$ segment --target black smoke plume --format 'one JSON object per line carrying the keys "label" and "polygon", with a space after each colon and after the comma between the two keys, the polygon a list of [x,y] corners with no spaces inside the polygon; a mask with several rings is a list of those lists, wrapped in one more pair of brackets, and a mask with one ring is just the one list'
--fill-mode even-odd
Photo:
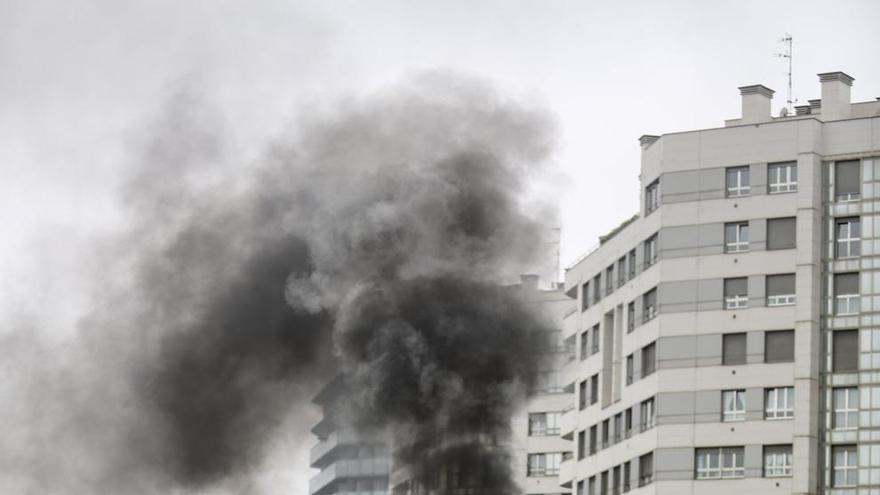
{"label": "black smoke plume", "polygon": [[[0,450],[2,464],[16,466],[16,476],[4,476],[2,487],[24,493],[258,493],[271,490],[253,480],[273,443],[307,444],[307,425],[293,420],[322,385],[339,373],[351,391],[345,418],[355,428],[386,431],[394,441],[395,465],[438,493],[452,493],[455,486],[472,486],[471,494],[516,493],[507,450],[511,416],[523,400],[536,364],[529,336],[547,326],[502,285],[512,276],[533,270],[544,250],[550,210],[526,200],[552,147],[553,127],[545,112],[499,95],[481,81],[430,72],[365,98],[342,101],[337,108],[304,116],[294,130],[275,140],[255,163],[240,162],[225,143],[229,132],[220,115],[182,91],[134,146],[136,165],[121,194],[129,229],[119,240],[97,245],[95,309],[83,322],[65,357],[39,365],[7,393],[24,401],[23,415],[43,410],[42,419]],[[10,347],[17,356],[46,358],[44,345],[17,334]],[[441,481],[430,467],[435,461],[447,466]],[[70,455],[85,456],[71,465]]]}

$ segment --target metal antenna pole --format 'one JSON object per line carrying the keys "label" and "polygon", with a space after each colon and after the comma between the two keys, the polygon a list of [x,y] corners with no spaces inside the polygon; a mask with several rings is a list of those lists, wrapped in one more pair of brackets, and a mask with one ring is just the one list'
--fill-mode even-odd
{"label": "metal antenna pole", "polygon": [[790,115],[794,113],[794,109],[793,106],[796,100],[793,98],[792,79],[792,67],[793,39],[790,34],[786,33],[783,38],[778,39],[780,42],[785,44],[785,52],[774,54],[778,57],[787,59],[788,63],[788,70],[787,74],[788,78],[788,91],[786,103],[786,112]]}

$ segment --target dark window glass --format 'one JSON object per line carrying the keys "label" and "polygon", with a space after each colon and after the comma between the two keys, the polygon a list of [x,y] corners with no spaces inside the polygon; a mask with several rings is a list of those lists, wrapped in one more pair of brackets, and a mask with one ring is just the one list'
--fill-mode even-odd
{"label": "dark window glass", "polygon": [[725,365],[737,365],[746,363],[746,333],[734,333],[723,335],[722,363]]}
{"label": "dark window glass", "polygon": [[766,247],[768,250],[789,249],[796,247],[796,221],[795,217],[790,217],[786,218],[767,219],[767,243]]}
{"label": "dark window glass", "polygon": [[845,372],[858,370],[858,330],[837,330],[833,332],[832,355],[832,368],[834,372]]}
{"label": "dark window glass", "polygon": [[783,331],[773,331],[765,332],[765,362],[769,363],[794,362],[794,330],[785,330]]}

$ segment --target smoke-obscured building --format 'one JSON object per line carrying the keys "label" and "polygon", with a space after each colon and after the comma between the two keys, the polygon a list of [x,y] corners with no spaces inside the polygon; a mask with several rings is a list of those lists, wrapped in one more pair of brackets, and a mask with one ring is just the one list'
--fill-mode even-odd
{"label": "smoke-obscured building", "polygon": [[563,289],[555,284],[547,288],[541,287],[537,276],[523,276],[520,284],[514,287],[520,294],[521,299],[553,322],[555,331],[535,335],[534,351],[545,354],[544,369],[539,370],[531,396],[522,413],[513,419],[515,471],[524,494],[560,494],[569,492],[560,486],[558,475],[562,460],[571,456],[573,452],[572,440],[561,437],[560,422],[563,413],[574,406],[570,390],[566,390],[562,377],[563,366],[575,358],[575,340],[563,338],[562,321],[566,315],[576,310],[576,302],[564,294]]}
{"label": "smoke-obscured building", "polygon": [[641,211],[637,217],[601,240],[601,245],[566,271],[565,292],[578,300],[578,310],[564,319],[565,339],[577,339],[577,358],[564,367],[564,383],[574,389],[575,406],[560,417],[561,436],[574,438],[574,458],[561,461],[560,482],[576,495],[637,494],[880,494],[880,290],[880,230],[872,228],[880,210],[880,101],[850,103],[851,77],[841,72],[819,74],[822,96],[785,117],[771,117],[772,90],[760,85],[741,87],[742,115],[719,128],[641,137]]}
{"label": "smoke-obscured building", "polygon": [[323,388],[313,401],[323,408],[323,418],[312,428],[312,432],[318,439],[318,443],[310,449],[310,467],[321,470],[311,478],[309,484],[309,495],[384,495],[388,492],[389,458],[388,444],[382,438],[365,436],[342,424],[339,418],[341,411],[337,404],[338,397],[347,392],[341,379],[335,379]]}
{"label": "smoke-obscured building", "polygon": [[572,442],[560,436],[558,421],[564,411],[572,407],[571,391],[564,388],[562,377],[563,364],[574,359],[574,340],[564,340],[561,324],[564,316],[576,308],[576,302],[564,294],[562,287],[555,283],[548,287],[542,287],[538,275],[523,275],[520,283],[507,287],[518,295],[523,304],[531,307],[554,324],[551,331],[534,332],[531,345],[535,353],[543,354],[542,365],[534,379],[534,388],[527,403],[511,421],[512,437],[508,439],[483,438],[479,440],[483,451],[496,451],[495,455],[481,455],[470,461],[466,454],[474,450],[473,446],[459,451],[463,454],[457,457],[453,449],[445,452],[447,458],[437,462],[429,480],[417,480],[403,467],[393,467],[390,480],[391,492],[395,495],[484,495],[490,493],[507,493],[503,490],[493,491],[494,487],[485,477],[499,471],[498,467],[481,465],[490,459],[494,462],[509,462],[519,489],[525,494],[560,494],[569,492],[559,485],[559,467],[562,459],[572,456]]}

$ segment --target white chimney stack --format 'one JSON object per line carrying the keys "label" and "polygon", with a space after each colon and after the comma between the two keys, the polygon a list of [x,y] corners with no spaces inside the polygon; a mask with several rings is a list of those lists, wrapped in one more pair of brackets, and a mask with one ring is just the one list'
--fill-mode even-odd
{"label": "white chimney stack", "polygon": [[766,122],[771,120],[771,102],[774,92],[773,90],[762,85],[743,86],[738,88],[742,97],[742,114],[741,123],[746,124],[750,124],[762,122]]}
{"label": "white chimney stack", "polygon": [[821,85],[821,115],[823,120],[833,120],[850,118],[851,114],[851,87],[854,79],[843,72],[838,71],[818,74]]}

